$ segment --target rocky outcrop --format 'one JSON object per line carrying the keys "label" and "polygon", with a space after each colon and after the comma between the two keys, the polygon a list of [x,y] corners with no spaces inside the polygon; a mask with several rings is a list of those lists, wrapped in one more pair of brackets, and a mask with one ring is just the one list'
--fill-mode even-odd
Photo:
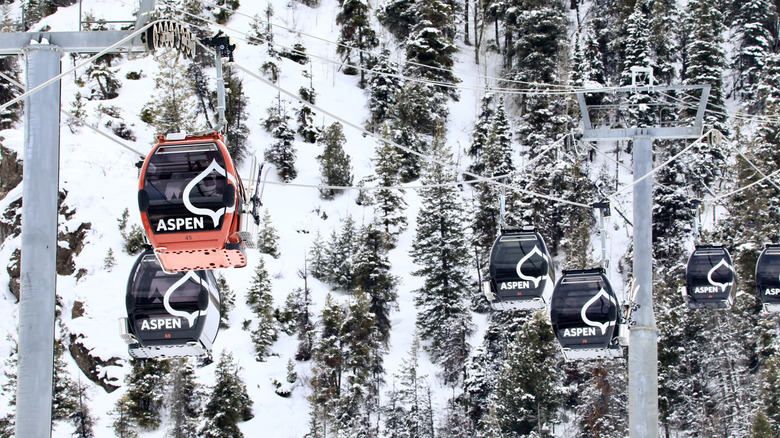
{"label": "rocky outcrop", "polygon": [[109,381],[105,376],[101,377],[99,370],[105,367],[112,366],[122,366],[122,358],[113,357],[106,361],[91,355],[90,350],[80,342],[84,335],[79,335],[71,334],[69,350],[71,355],[86,377],[106,390],[109,394],[120,387]]}

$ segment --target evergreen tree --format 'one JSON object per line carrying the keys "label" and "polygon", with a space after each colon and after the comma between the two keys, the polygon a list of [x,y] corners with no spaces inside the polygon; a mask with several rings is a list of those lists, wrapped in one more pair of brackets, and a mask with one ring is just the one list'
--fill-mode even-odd
{"label": "evergreen tree", "polygon": [[111,272],[113,268],[116,264],[116,259],[114,255],[113,250],[112,248],[109,248],[108,252],[105,258],[104,259],[104,269],[105,269],[109,272]]}
{"label": "evergreen tree", "polygon": [[520,435],[528,435],[533,432],[540,435],[544,435],[554,420],[556,411],[562,401],[560,370],[555,365],[558,361],[553,331],[542,312],[536,312],[516,335],[514,342],[510,344],[505,362],[502,364],[495,390],[493,402],[498,420],[504,432]]}
{"label": "evergreen tree", "polygon": [[[415,20],[404,43],[407,63],[404,69],[405,75],[445,84],[454,84],[460,81],[455,76],[451,70],[454,63],[454,55],[458,50],[452,39],[454,34],[454,3],[435,0],[434,1],[414,2],[411,7],[414,12]],[[457,100],[458,96],[457,90],[453,87],[444,85],[436,85],[435,89],[437,94],[445,94]]]}
{"label": "evergreen tree", "polygon": [[231,17],[240,6],[239,0],[216,0],[213,2],[213,6],[209,6],[207,9],[211,10],[212,13],[218,24],[225,25]]}
{"label": "evergreen tree", "polygon": [[[632,67],[650,68],[653,72],[656,67],[651,53],[649,29],[650,21],[645,12],[646,5],[644,1],[637,1],[633,12],[629,17],[626,24],[628,33],[625,44],[625,56],[622,67],[620,82],[622,86],[633,85]],[[653,93],[630,93],[628,97],[629,108],[628,110],[629,122],[631,126],[644,127],[656,125],[659,120],[650,103],[658,99]]]}
{"label": "evergreen tree", "polygon": [[383,232],[374,224],[370,224],[361,230],[360,240],[354,262],[354,282],[357,293],[365,293],[370,303],[370,309],[375,321],[378,341],[386,347],[388,347],[391,328],[390,312],[397,307],[397,287],[400,279],[391,274],[391,267],[388,257],[387,245]]}
{"label": "evergreen tree", "polygon": [[247,97],[243,90],[243,80],[235,74],[233,69],[228,65],[223,67],[225,84],[225,125],[223,131],[227,140],[227,144],[228,150],[232,159],[236,165],[240,165],[246,157],[247,153],[247,146],[250,130],[245,121],[249,118],[247,109],[249,102]]}
{"label": "evergreen tree", "polygon": [[376,323],[370,308],[368,297],[362,294],[356,294],[347,306],[344,321],[340,328],[339,338],[343,345],[344,353],[342,387],[337,410],[336,421],[339,429],[345,431],[345,436],[365,436],[369,433],[370,415],[378,403],[379,387],[373,387],[370,378],[372,373],[373,359],[373,352],[378,348],[376,333]]}
{"label": "evergreen tree", "polygon": [[311,71],[304,71],[302,75],[310,81],[309,87],[301,87],[299,90],[299,95],[303,101],[307,102],[311,105],[303,104],[296,112],[298,126],[296,132],[302,137],[305,142],[311,143],[315,143],[321,134],[321,128],[315,125],[315,118],[316,114],[312,108],[315,103],[317,93],[314,89]]}
{"label": "evergreen tree", "polygon": [[418,374],[419,365],[420,343],[419,338],[415,336],[409,353],[402,363],[401,370],[394,377],[392,388],[387,395],[388,403],[383,408],[386,435],[394,437],[410,437],[433,438],[435,433],[432,420],[433,408],[430,402],[430,388],[426,380],[427,376]]}
{"label": "evergreen tree", "polygon": [[86,387],[82,386],[80,382],[78,382],[75,391],[78,397],[78,401],[77,405],[69,418],[73,424],[75,429],[74,433],[71,435],[80,438],[93,438],[96,436],[94,430],[95,420],[92,416],[89,408],[86,402],[89,400],[86,394]]}
{"label": "evergreen tree", "polygon": [[368,53],[379,45],[379,39],[371,26],[370,4],[364,0],[343,0],[340,4],[341,8],[336,17],[336,24],[340,25],[340,33],[338,41],[337,53],[342,56],[342,62],[350,66],[354,65],[352,58],[353,50],[357,52],[361,78],[360,83],[361,89],[366,85],[365,70],[373,64],[373,59]]}
{"label": "evergreen tree", "polygon": [[755,101],[755,93],[766,59],[772,52],[774,39],[772,35],[772,31],[777,19],[776,3],[766,0],[751,0],[739,3],[739,13],[737,21],[737,53],[733,62],[733,66],[739,73],[734,87],[742,93],[742,99],[748,102]]}
{"label": "evergreen tree", "polygon": [[[344,152],[343,147],[346,142],[346,138],[343,133],[343,129],[340,123],[336,122],[326,128],[319,138],[319,142],[323,145],[324,149],[322,153],[316,157],[320,164],[320,168],[323,184],[330,186],[351,186],[353,181],[349,155]],[[340,189],[327,188],[319,190],[321,199],[331,200],[337,195],[344,191]]]}
{"label": "evergreen tree", "polygon": [[437,436],[441,438],[468,438],[472,436],[473,430],[466,414],[465,408],[461,400],[456,397],[448,399],[445,413],[445,417],[441,426],[438,430]]}
{"label": "evergreen tree", "polygon": [[161,425],[165,393],[164,389],[165,379],[170,371],[170,360],[133,360],[131,372],[126,376],[127,393],[127,412],[142,431],[149,431],[157,429]]}
{"label": "evergreen tree", "polygon": [[93,63],[86,69],[87,81],[90,85],[90,100],[107,100],[115,98],[119,95],[118,91],[121,86],[121,82],[116,77],[117,69],[112,69],[108,66],[104,64]]}
{"label": "evergreen tree", "polygon": [[756,92],[756,101],[753,105],[758,108],[771,108],[780,102],[780,55],[776,54],[770,54],[764,60],[764,65],[760,79]]}
{"label": "evergreen tree", "polygon": [[[21,119],[22,113],[22,106],[21,102],[17,102],[0,111],[0,129],[9,129]],[[17,58],[13,56],[0,57],[0,71],[2,71],[10,78],[19,81],[20,69]],[[17,87],[4,78],[0,77],[0,105],[3,105],[19,96],[19,91]]]}
{"label": "evergreen tree", "polygon": [[432,86],[412,81],[406,83],[396,95],[396,102],[390,113],[389,131],[393,142],[403,147],[400,152],[401,158],[398,173],[403,183],[414,181],[420,177],[421,159],[420,154],[427,154],[429,142],[438,129],[445,123],[448,116],[448,111],[442,94],[436,92]]}
{"label": "evergreen tree", "polygon": [[[457,376],[462,372],[468,349],[466,338],[473,330],[470,314],[464,303],[465,293],[468,289],[468,280],[464,270],[468,263],[466,246],[464,208],[456,188],[450,185],[440,185],[454,180],[456,175],[446,166],[451,166],[451,156],[445,148],[442,140],[437,137],[432,146],[432,160],[425,170],[422,183],[433,187],[421,190],[422,205],[418,214],[416,236],[411,252],[414,261],[420,268],[412,273],[423,278],[425,286],[415,291],[415,304],[418,310],[417,325],[422,340],[427,341],[426,348],[434,361],[444,364],[445,382],[456,383]],[[455,355],[458,360],[451,360]]]}
{"label": "evergreen tree", "polygon": [[327,255],[326,254],[327,248],[318,229],[314,240],[308,254],[308,258],[310,262],[310,271],[313,277],[322,281],[327,281],[328,277]]}
{"label": "evergreen tree", "polygon": [[113,410],[108,413],[114,419],[111,426],[117,438],[138,438],[138,433],[135,424],[131,415],[131,410],[130,408],[133,403],[127,394],[124,394],[117,402]]}
{"label": "evergreen tree", "polygon": [[217,287],[220,297],[220,328],[224,329],[229,328],[230,313],[235,307],[235,293],[229,286],[225,277],[220,272],[217,276]]}
{"label": "evergreen tree", "polygon": [[192,90],[196,104],[196,115],[202,115],[208,129],[212,129],[213,126],[209,112],[214,113],[216,106],[216,93],[210,93],[210,87],[209,80],[205,75],[203,71],[203,66],[198,62],[193,62],[188,65],[186,72],[186,77],[192,86]]}
{"label": "evergreen tree", "polygon": [[180,58],[176,51],[170,50],[157,56],[159,72],[155,78],[155,90],[159,90],[154,98],[147,106],[153,115],[152,123],[155,128],[155,134],[162,135],[172,132],[194,132],[196,124],[194,108],[198,107],[195,103],[192,91],[192,85],[187,78],[185,68],[180,62]]}
{"label": "evergreen tree", "polygon": [[297,153],[293,143],[295,138],[295,131],[290,128],[287,123],[289,117],[279,110],[273,111],[269,109],[269,118],[265,122],[266,129],[268,129],[276,140],[265,152],[265,160],[274,165],[280,178],[285,182],[289,182],[297,177],[297,171],[295,167],[295,162]]}
{"label": "evergreen tree", "polygon": [[290,320],[292,329],[288,334],[297,334],[299,343],[295,358],[299,361],[306,361],[311,359],[312,351],[314,344],[314,338],[315,322],[311,310],[312,303],[311,292],[308,286],[308,274],[306,270],[302,271],[298,271],[298,277],[304,280],[304,287],[293,290],[288,296],[285,303],[283,313],[288,315],[281,319]]}
{"label": "evergreen tree", "polygon": [[258,248],[261,253],[269,255],[277,259],[281,255],[278,248],[278,243],[279,237],[276,230],[271,221],[270,211],[266,209],[260,219],[260,229],[258,233]]}
{"label": "evergreen tree", "polygon": [[67,370],[67,364],[63,356],[65,348],[61,340],[57,340],[54,344],[53,383],[52,388],[52,421],[57,421],[69,419],[80,406],[79,399],[82,394],[80,394],[76,383],[70,376]]}
{"label": "evergreen tree", "polygon": [[[385,141],[380,141],[376,149],[376,157],[374,161],[378,185],[387,188],[376,190],[374,194],[374,211],[377,221],[383,226],[387,244],[394,247],[398,237],[407,227],[408,223],[404,211],[407,204],[404,199],[404,190],[393,188],[399,186],[398,170],[400,163],[400,156],[395,146]],[[383,128],[383,138],[389,138],[386,124]]]}
{"label": "evergreen tree", "polygon": [[[688,3],[686,11],[687,28],[691,37],[685,49],[686,53],[686,61],[683,65],[683,84],[700,85],[709,84],[711,88],[707,104],[704,123],[708,125],[712,125],[723,133],[727,133],[726,120],[723,91],[723,71],[726,65],[726,54],[722,47],[723,41],[722,33],[724,29],[723,20],[723,14],[719,11],[715,0],[693,0]],[[688,109],[685,113],[689,115],[695,110]]]}
{"label": "evergreen tree", "polygon": [[257,318],[257,326],[252,331],[252,340],[255,346],[256,359],[263,362],[270,352],[270,347],[278,338],[278,330],[274,320],[273,309],[273,298],[271,294],[271,284],[269,275],[265,268],[265,264],[262,258],[260,258],[249,290],[247,293],[247,305]]}
{"label": "evergreen tree", "polygon": [[331,294],[328,294],[319,319],[319,332],[312,358],[314,363],[313,374],[313,391],[309,397],[309,402],[317,409],[313,409],[312,416],[318,416],[317,423],[325,427],[334,425],[338,428],[337,418],[339,417],[338,404],[342,389],[342,379],[345,367],[345,352],[344,341],[340,338],[346,315],[346,309],[334,300]]}
{"label": "evergreen tree", "polygon": [[15,432],[16,393],[18,378],[17,370],[18,362],[18,343],[12,338],[8,336],[11,346],[11,350],[8,358],[4,359],[3,375],[5,380],[0,388],[0,392],[7,401],[8,412],[0,418],[0,437],[5,438],[10,438],[14,436]]}
{"label": "evergreen tree", "polygon": [[398,66],[390,60],[390,50],[383,49],[369,77],[368,82],[369,97],[368,106],[371,116],[366,123],[366,129],[376,131],[389,119],[391,110],[396,101],[396,94],[401,90],[401,81],[399,77],[400,72]]}
{"label": "evergreen tree", "polygon": [[200,433],[201,438],[236,438],[244,436],[237,423],[251,420],[254,416],[252,409],[253,402],[249,397],[244,383],[239,374],[242,370],[235,362],[232,353],[223,350],[215,370],[215,385],[210,388],[210,394],[203,411],[203,416],[206,421]]}
{"label": "evergreen tree", "polygon": [[198,426],[200,414],[200,407],[203,396],[201,387],[197,382],[193,365],[189,358],[177,358],[172,360],[172,368],[168,384],[169,390],[166,400],[166,405],[169,411],[170,425],[165,436],[173,438],[194,438],[198,436]]}
{"label": "evergreen tree", "polygon": [[328,282],[338,288],[349,292],[354,286],[353,259],[357,245],[357,231],[355,227],[355,223],[351,216],[347,216],[343,223],[340,234],[336,234],[334,229],[326,253],[328,278]]}

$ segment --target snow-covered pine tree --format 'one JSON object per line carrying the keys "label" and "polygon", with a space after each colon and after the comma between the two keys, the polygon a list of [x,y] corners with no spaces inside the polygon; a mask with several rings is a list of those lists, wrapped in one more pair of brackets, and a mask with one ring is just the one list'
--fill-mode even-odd
{"label": "snow-covered pine tree", "polygon": [[495,407],[497,418],[503,432],[524,436],[533,432],[542,436],[549,433],[549,428],[555,419],[557,410],[563,400],[563,390],[560,385],[562,377],[560,369],[555,365],[559,359],[551,326],[543,312],[536,312],[516,334],[515,339],[509,346],[506,359],[501,366],[491,405]]}
{"label": "snow-covered pine tree", "polygon": [[437,432],[437,436],[441,438],[471,438],[474,431],[468,418],[462,399],[459,397],[451,397],[447,402],[443,421]]}
{"label": "snow-covered pine tree", "polygon": [[279,244],[278,243],[279,237],[276,228],[273,226],[269,209],[266,209],[260,219],[260,228],[258,234],[258,249],[261,253],[269,255],[277,259],[281,255],[278,248]]}
{"label": "snow-covered pine tree", "polygon": [[351,291],[354,286],[353,267],[353,259],[357,245],[357,232],[353,218],[348,216],[344,219],[340,234],[333,232],[326,253],[326,258],[328,277],[328,282],[336,288],[346,291]]}
{"label": "snow-covered pine tree", "polygon": [[[62,343],[62,339],[58,339],[54,344],[53,386],[52,387],[52,421],[68,420],[79,407],[79,394],[76,382],[70,377],[64,357],[65,347]],[[64,328],[60,327],[60,337],[64,332]],[[58,322],[58,325],[62,323]]]}
{"label": "snow-covered pine tree", "polygon": [[88,388],[78,381],[74,390],[77,395],[77,404],[74,410],[71,414],[69,418],[75,429],[72,435],[78,438],[92,438],[96,437],[94,429],[96,420],[92,415],[89,407],[87,404],[88,399],[86,392]]}
{"label": "snow-covered pine tree", "polygon": [[260,258],[254,274],[250,288],[247,292],[246,296],[247,304],[256,317],[257,321],[257,325],[252,329],[251,337],[255,347],[256,356],[256,360],[263,361],[270,353],[270,347],[278,338],[278,330],[274,316],[273,298],[271,294],[271,287],[270,276],[265,268],[265,264],[262,258]]}
{"label": "snow-covered pine tree", "polygon": [[288,116],[282,115],[279,119],[277,124],[272,130],[272,135],[276,140],[273,144],[266,149],[264,154],[265,160],[274,165],[280,178],[285,182],[289,182],[297,177],[297,170],[295,167],[295,161],[297,157],[297,152],[294,145],[295,131],[287,124]]}
{"label": "snow-covered pine tree", "polygon": [[314,345],[315,327],[315,323],[311,308],[313,303],[312,302],[311,291],[308,285],[308,273],[304,267],[304,270],[298,272],[298,276],[304,281],[304,286],[293,290],[287,297],[284,308],[283,313],[290,316],[281,319],[289,319],[299,341],[295,359],[299,361],[307,361],[311,358]]}
{"label": "snow-covered pine tree", "polygon": [[[462,373],[467,355],[462,353],[469,349],[466,339],[473,331],[472,317],[465,304],[469,283],[465,270],[468,265],[468,253],[465,232],[464,204],[457,189],[454,185],[440,185],[456,181],[456,175],[450,168],[452,164],[451,154],[440,137],[434,137],[431,154],[432,159],[424,169],[423,184],[431,186],[420,191],[422,203],[417,219],[416,237],[410,252],[418,268],[412,274],[423,278],[424,286],[414,291],[414,301],[418,310],[417,325],[421,339],[426,342],[425,349],[431,356],[433,361],[444,365],[444,376],[448,383],[455,383],[455,378]],[[453,361],[454,356],[463,359]]]}
{"label": "snow-covered pine tree", "polygon": [[127,396],[127,405],[128,413],[142,431],[149,431],[157,429],[161,425],[165,393],[164,389],[166,377],[170,371],[170,360],[133,360],[131,372],[126,376]]}
{"label": "snow-covered pine tree", "polygon": [[404,42],[407,63],[404,68],[405,75],[428,80],[441,84],[434,86],[436,94],[447,95],[455,100],[459,99],[456,88],[443,84],[454,84],[459,82],[452,71],[454,56],[458,49],[453,40],[455,32],[455,12],[453,8],[456,4],[438,0],[415,2],[411,3],[411,7],[415,20],[412,24],[409,35]]}
{"label": "snow-covered pine tree", "polygon": [[114,419],[112,420],[111,427],[114,433],[117,438],[137,438],[138,434],[135,423],[131,415],[130,407],[133,403],[127,394],[125,394],[118,400],[113,409],[109,412],[109,416]]}
{"label": "snow-covered pine tree", "polygon": [[401,90],[401,80],[398,76],[400,73],[398,66],[390,60],[390,51],[385,48],[381,52],[368,80],[368,89],[369,93],[368,106],[371,116],[366,122],[366,129],[376,132],[389,119],[391,109],[396,101],[396,94]]}
{"label": "snow-covered pine tree", "polygon": [[188,357],[172,359],[171,372],[168,377],[168,392],[165,403],[169,414],[169,426],[165,436],[171,438],[194,438],[198,436],[198,427],[200,418],[201,404],[203,397],[203,391],[196,379],[195,370],[192,362]]}
{"label": "snow-covered pine tree", "polygon": [[202,117],[206,125],[210,130],[213,126],[210,114],[214,113],[216,106],[216,94],[211,92],[209,80],[204,73],[202,63],[198,62],[193,62],[188,65],[185,76],[189,81],[192,87],[192,90],[196,104],[195,115]]}
{"label": "snow-covered pine tree", "polygon": [[377,413],[378,406],[379,388],[374,386],[375,381],[371,379],[375,364],[374,357],[374,352],[380,348],[377,338],[376,325],[368,297],[362,294],[354,294],[347,306],[344,320],[340,330],[339,340],[343,345],[344,355],[342,385],[337,409],[336,420],[339,430],[344,431],[344,436],[353,437],[376,435],[372,428],[371,415]]}
{"label": "snow-covered pine tree", "polygon": [[407,81],[396,95],[396,104],[391,108],[389,125],[391,136],[391,140],[404,148],[400,152],[401,158],[398,173],[402,182],[410,182],[420,178],[421,158],[419,154],[428,154],[428,145],[439,128],[446,122],[448,115],[445,96],[434,89],[431,85],[414,81]]}
{"label": "snow-covered pine tree", "polygon": [[230,313],[235,307],[235,292],[231,289],[222,273],[218,273],[216,278],[217,282],[217,287],[220,297],[220,328],[229,328],[230,324],[229,321],[230,317]]}
{"label": "snow-covered pine tree", "polygon": [[339,303],[334,300],[332,295],[328,293],[319,320],[319,333],[312,353],[313,365],[313,373],[312,384],[314,388],[308,399],[313,408],[311,415],[318,417],[316,421],[323,429],[323,434],[333,426],[338,429],[338,420],[339,414],[338,405],[342,389],[342,379],[345,363],[345,348],[340,338],[347,310]]}
{"label": "snow-covered pine tree", "polygon": [[[650,68],[654,73],[656,66],[651,52],[649,28],[650,30],[650,19],[647,15],[647,0],[636,1],[633,13],[629,16],[626,25],[627,33],[625,41],[625,52],[621,70],[620,85],[625,86],[632,85],[632,67]],[[630,93],[628,97],[628,123],[633,127],[645,127],[657,125],[658,121],[658,114],[654,111],[655,107],[649,104],[658,99],[655,93],[641,92],[643,93]]]}
{"label": "snow-covered pine tree", "polygon": [[[21,107],[21,102],[17,102],[0,111],[0,129],[9,129],[20,120],[22,115]],[[17,58],[13,56],[0,57],[0,71],[3,71],[9,78],[19,81],[20,69]],[[20,93],[17,87],[4,78],[0,77],[0,106],[16,98]]]}
{"label": "snow-covered pine tree", "polygon": [[[346,154],[343,147],[346,143],[346,136],[344,135],[342,126],[339,122],[335,122],[322,132],[318,140],[323,147],[323,152],[319,155],[316,158],[320,165],[320,169],[322,176],[322,182],[328,186],[351,186],[353,178],[349,155]],[[326,200],[330,200],[334,199],[336,195],[343,193],[341,189],[326,188],[320,190],[320,197]]]}
{"label": "snow-covered pine tree", "polygon": [[679,12],[677,8],[677,2],[673,0],[655,0],[649,3],[650,9],[650,45],[655,66],[654,75],[657,84],[672,84],[676,76],[676,65],[679,61],[680,55],[680,48],[677,33],[679,29]]}
{"label": "snow-covered pine tree", "polygon": [[111,69],[109,65],[98,63],[93,63],[87,69],[85,73],[87,76],[87,83],[90,87],[90,93],[89,100],[108,100],[113,99],[119,95],[118,91],[121,86],[121,81],[115,76],[119,69]]}
{"label": "snow-covered pine tree", "polygon": [[215,385],[209,389],[209,396],[203,411],[203,417],[206,421],[201,430],[199,436],[206,438],[239,438],[244,436],[237,423],[248,421],[254,417],[252,409],[253,403],[247,392],[245,384],[240,376],[241,368],[236,363],[231,352],[223,350],[215,370]]}
{"label": "snow-covered pine tree", "polygon": [[[395,146],[388,142],[380,141],[376,148],[376,157],[373,161],[377,175],[376,181],[379,186],[387,188],[377,190],[373,193],[374,201],[374,214],[377,221],[382,225],[388,246],[394,247],[398,237],[406,229],[408,224],[404,211],[407,205],[404,199],[404,190],[394,188],[399,185],[398,170],[400,166],[400,156]],[[387,125],[383,125],[382,137],[386,139],[390,136]]]}
{"label": "snow-covered pine tree", "polygon": [[380,42],[375,30],[371,26],[370,4],[364,0],[342,0],[341,8],[336,17],[336,24],[340,25],[340,32],[336,52],[342,56],[342,62],[350,66],[356,65],[352,59],[353,51],[357,52],[358,60],[357,65],[360,69],[360,77],[359,87],[364,88],[366,84],[365,72],[374,62],[370,52],[378,46]]}
{"label": "snow-covered pine tree", "polygon": [[321,234],[318,229],[317,232],[308,253],[309,270],[314,278],[321,281],[327,281],[328,276],[327,257],[326,253],[327,251],[326,244],[323,242]]}
{"label": "snow-covered pine tree", "polygon": [[232,159],[238,167],[248,154],[247,146],[250,130],[246,123],[248,117],[248,113],[247,109],[249,102],[247,97],[243,90],[243,81],[239,76],[235,74],[234,69],[229,65],[223,66],[225,86],[225,125],[223,129],[226,139],[226,145]]}
{"label": "snow-covered pine tree", "polygon": [[160,53],[157,58],[159,68],[158,73],[155,77],[155,90],[158,90],[152,101],[148,103],[147,107],[153,116],[152,123],[155,129],[155,134],[162,135],[172,132],[187,132],[192,134],[196,129],[195,111],[192,109],[197,108],[192,91],[193,87],[186,75],[186,70],[178,54],[175,50]]}
{"label": "snow-covered pine tree", "polygon": [[[735,87],[741,94],[741,99],[748,103],[755,102],[755,94],[766,59],[773,51],[772,46],[774,39],[772,35],[772,29],[776,26],[777,14],[777,7],[774,2],[766,0],[750,0],[739,3],[739,11],[736,24],[737,40],[736,54],[732,67],[737,70],[738,75],[735,81]],[[755,111],[763,108],[751,108]]]}
{"label": "snow-covered pine tree", "polygon": [[401,369],[394,376],[391,389],[387,394],[388,403],[383,406],[385,436],[392,437],[409,437],[432,438],[436,435],[431,418],[433,414],[433,408],[428,397],[430,388],[427,382],[427,376],[419,374],[420,338],[415,333],[409,353],[402,361]]}
{"label": "snow-covered pine tree", "polygon": [[354,280],[356,294],[365,294],[369,299],[370,310],[373,315],[376,327],[377,339],[383,346],[388,347],[391,328],[390,312],[398,307],[397,300],[397,287],[399,283],[399,279],[391,273],[391,267],[388,256],[388,245],[384,234],[379,226],[373,223],[364,227],[361,231],[356,255],[353,264]]}
{"label": "snow-covered pine tree", "polygon": [[9,334],[8,339],[11,345],[9,357],[5,358],[3,362],[3,375],[4,381],[0,388],[0,393],[7,402],[8,411],[4,416],[0,417],[0,437],[5,438],[12,438],[15,433],[16,392],[18,377],[17,371],[18,359],[18,344]]}
{"label": "snow-covered pine tree", "polygon": [[[693,0],[688,3],[685,13],[686,27],[690,36],[690,40],[685,48],[686,55],[682,73],[684,85],[697,85],[710,84],[711,88],[707,104],[704,120],[704,124],[713,126],[724,134],[728,133],[726,122],[727,118],[723,88],[723,75],[726,64],[726,53],[722,46],[724,29],[722,12],[718,8],[719,2],[712,0]],[[695,110],[689,108],[683,111],[689,118]]]}
{"label": "snow-covered pine tree", "polygon": [[211,11],[218,24],[223,25],[227,24],[227,23],[230,18],[240,6],[239,0],[214,0],[214,2],[209,4],[210,5],[206,8]]}
{"label": "snow-covered pine tree", "polygon": [[[481,99],[481,106],[471,134],[471,143],[466,153],[471,157],[472,162],[468,167],[468,172],[483,176],[485,166],[483,162],[482,152],[488,141],[491,129],[494,113],[493,105],[494,95],[491,93],[486,93]],[[464,179],[469,180],[473,178],[465,174]]]}

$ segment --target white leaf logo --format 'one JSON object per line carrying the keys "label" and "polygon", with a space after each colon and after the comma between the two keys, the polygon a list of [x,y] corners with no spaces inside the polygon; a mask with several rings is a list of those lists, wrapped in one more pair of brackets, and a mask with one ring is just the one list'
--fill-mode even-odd
{"label": "white leaf logo", "polygon": [[602,336],[606,334],[607,327],[614,325],[616,321],[610,321],[603,323],[592,321],[588,319],[586,313],[587,309],[598,301],[603,297],[615,305],[618,305],[613,298],[609,294],[608,295],[602,287],[599,291],[594,297],[587,301],[581,310],[581,317],[583,321],[587,325],[593,327],[597,327],[601,329]]}
{"label": "white leaf logo", "polygon": [[226,213],[235,211],[235,204],[228,208],[223,207],[215,211],[208,209],[195,207],[190,200],[190,194],[197,184],[208,176],[212,171],[224,177],[225,175],[235,186],[235,178],[231,175],[213,159],[210,165],[195,178],[188,183],[184,190],[183,199],[184,204],[188,211],[197,215],[207,216],[211,218],[215,227],[217,227],[221,216]]}
{"label": "white leaf logo", "polygon": [[[194,271],[187,271],[187,273],[167,290],[164,296],[163,302],[166,310],[170,314],[174,316],[186,318],[189,325],[189,329],[193,327],[195,318],[206,313],[206,311],[197,310],[190,313],[173,309],[170,304],[170,298],[173,293],[187,281],[191,280],[201,286],[201,280]],[[211,292],[211,285],[206,281],[207,289]]]}
{"label": "white leaf logo", "polygon": [[714,266],[708,273],[707,278],[709,283],[713,286],[719,287],[721,290],[721,292],[725,291],[726,287],[731,286],[733,282],[729,282],[723,283],[715,282],[712,278],[712,276],[719,267],[724,267],[728,269],[733,272],[733,267],[727,263],[725,259],[721,259],[719,263]]}
{"label": "white leaf logo", "polygon": [[539,283],[542,279],[548,278],[546,272],[544,275],[535,277],[523,274],[522,269],[522,265],[533,256],[536,255],[540,257],[548,263],[549,263],[548,257],[537,247],[539,246],[534,246],[533,250],[532,250],[519,261],[516,266],[516,272],[519,278],[525,280],[534,282],[534,287],[538,289]]}

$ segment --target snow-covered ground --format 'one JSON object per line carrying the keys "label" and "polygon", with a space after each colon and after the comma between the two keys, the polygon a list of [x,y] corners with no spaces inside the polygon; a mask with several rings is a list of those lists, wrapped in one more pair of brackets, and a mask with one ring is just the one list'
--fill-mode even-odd
{"label": "snow-covered ground", "polygon": [[[83,343],[102,359],[124,358],[122,365],[108,367],[101,371],[121,384],[130,367],[126,346],[120,338],[117,319],[125,315],[124,298],[127,277],[135,258],[122,252],[122,241],[117,222],[126,207],[130,213],[130,224],[141,224],[136,199],[139,156],[85,127],[74,133],[64,123],[61,130],[61,161],[60,188],[68,192],[66,204],[77,211],[66,226],[73,229],[83,222],[91,222],[84,249],[74,262],[88,273],[78,281],[74,276],[58,277],[58,291],[63,303],[63,322],[69,331],[85,336]],[[283,334],[273,348],[274,355],[265,362],[255,362],[249,332],[241,330],[242,321],[253,318],[244,298],[259,259],[263,257],[272,282],[275,305],[281,307],[288,293],[304,284],[296,272],[304,268],[304,260],[318,231],[325,240],[350,215],[358,226],[371,220],[372,209],[356,205],[357,191],[348,191],[332,201],[320,200],[317,189],[278,184],[271,175],[263,198],[279,236],[279,259],[250,251],[248,267],[221,271],[236,294],[236,307],[230,314],[231,327],[219,333],[212,353],[216,359],[222,350],[232,351],[243,370],[242,375],[254,404],[255,418],[240,425],[246,436],[301,437],[308,431],[307,379],[310,363],[296,363],[299,380],[290,398],[276,396],[272,380],[285,381],[287,363],[294,355],[298,341]],[[303,66],[283,58],[279,86],[293,93],[310,82],[302,73],[310,71],[317,95],[317,105],[360,127],[367,115],[365,92],[357,86],[357,77],[341,74],[335,61],[338,30],[335,20],[337,0],[324,0],[316,10],[294,2],[273,0],[273,22],[291,30],[275,27],[275,42],[285,47],[301,41],[312,56],[312,64]],[[401,278],[397,311],[393,313],[390,352],[384,359],[389,381],[408,355],[414,333],[416,313],[411,292],[422,284],[422,279],[408,274],[416,268],[409,257],[420,200],[415,189],[405,190],[409,228],[390,255],[393,273]],[[116,63],[117,76],[123,83],[119,97],[110,101],[87,101],[87,122],[108,133],[97,110],[100,105],[119,107],[123,118],[139,139],[129,145],[143,154],[151,148],[153,129],[139,120],[140,109],[157,95],[153,79],[158,67],[152,55]],[[454,70],[476,74],[459,74],[463,88],[458,102],[451,102],[447,143],[465,170],[465,153],[483,92],[500,63],[483,54],[480,65],[474,65],[473,46],[462,46]],[[250,76],[244,76],[244,91],[249,101],[249,149],[262,158],[263,150],[273,141],[260,124],[277,97],[277,91]],[[266,48],[241,43],[253,15],[263,12],[267,4],[245,1],[227,27],[212,26],[239,40],[234,63],[257,73],[266,59]],[[373,171],[375,139],[345,125],[346,152],[350,155],[356,182]],[[124,392],[124,387],[110,394],[94,385],[89,392],[90,406],[97,419],[96,436],[113,436],[109,411]],[[297,184],[320,184],[319,145],[297,142]],[[133,20],[134,2],[103,0],[83,0],[81,8],[99,18],[111,20]],[[608,250],[616,290],[624,289],[615,268],[630,239],[620,216],[614,215],[609,230]],[[0,359],[8,357],[11,345],[6,336],[15,337],[17,306],[7,292],[0,300]],[[78,4],[60,10],[40,23],[58,31],[75,31],[78,27]],[[423,355],[420,374],[426,374],[440,408],[453,393],[436,378],[437,370]],[[24,136],[21,127],[0,132],[3,145],[22,154]],[[62,79],[62,108],[69,109],[79,88],[70,75]],[[309,277],[316,308],[324,304],[328,286]],[[212,385],[215,363],[197,370],[199,383]],[[487,323],[485,315],[474,315],[478,328],[471,343],[478,346]],[[0,249],[0,260],[8,261],[19,240],[6,241]],[[85,303],[85,316],[71,320],[71,309],[76,300]],[[108,272],[103,264],[109,248],[113,249],[117,264]],[[71,425],[62,423],[55,430],[54,437],[71,436]],[[5,269],[0,269],[0,286],[6,291],[9,278]],[[318,113],[315,122],[326,126],[336,121]],[[131,81],[124,77],[129,72],[142,72],[142,80]],[[69,368],[75,379],[81,372],[68,355]],[[165,425],[155,432],[143,433],[142,437],[163,437]],[[2,208],[19,193],[13,192],[0,202]],[[73,65],[70,56],[63,56],[63,70]],[[600,255],[600,243],[594,235],[594,256]],[[8,14],[19,14],[19,2],[14,2]],[[289,113],[301,105],[291,101],[285,105]],[[0,416],[9,409],[0,401]],[[630,215],[630,195],[624,213]],[[390,35],[379,35],[386,42]]]}

